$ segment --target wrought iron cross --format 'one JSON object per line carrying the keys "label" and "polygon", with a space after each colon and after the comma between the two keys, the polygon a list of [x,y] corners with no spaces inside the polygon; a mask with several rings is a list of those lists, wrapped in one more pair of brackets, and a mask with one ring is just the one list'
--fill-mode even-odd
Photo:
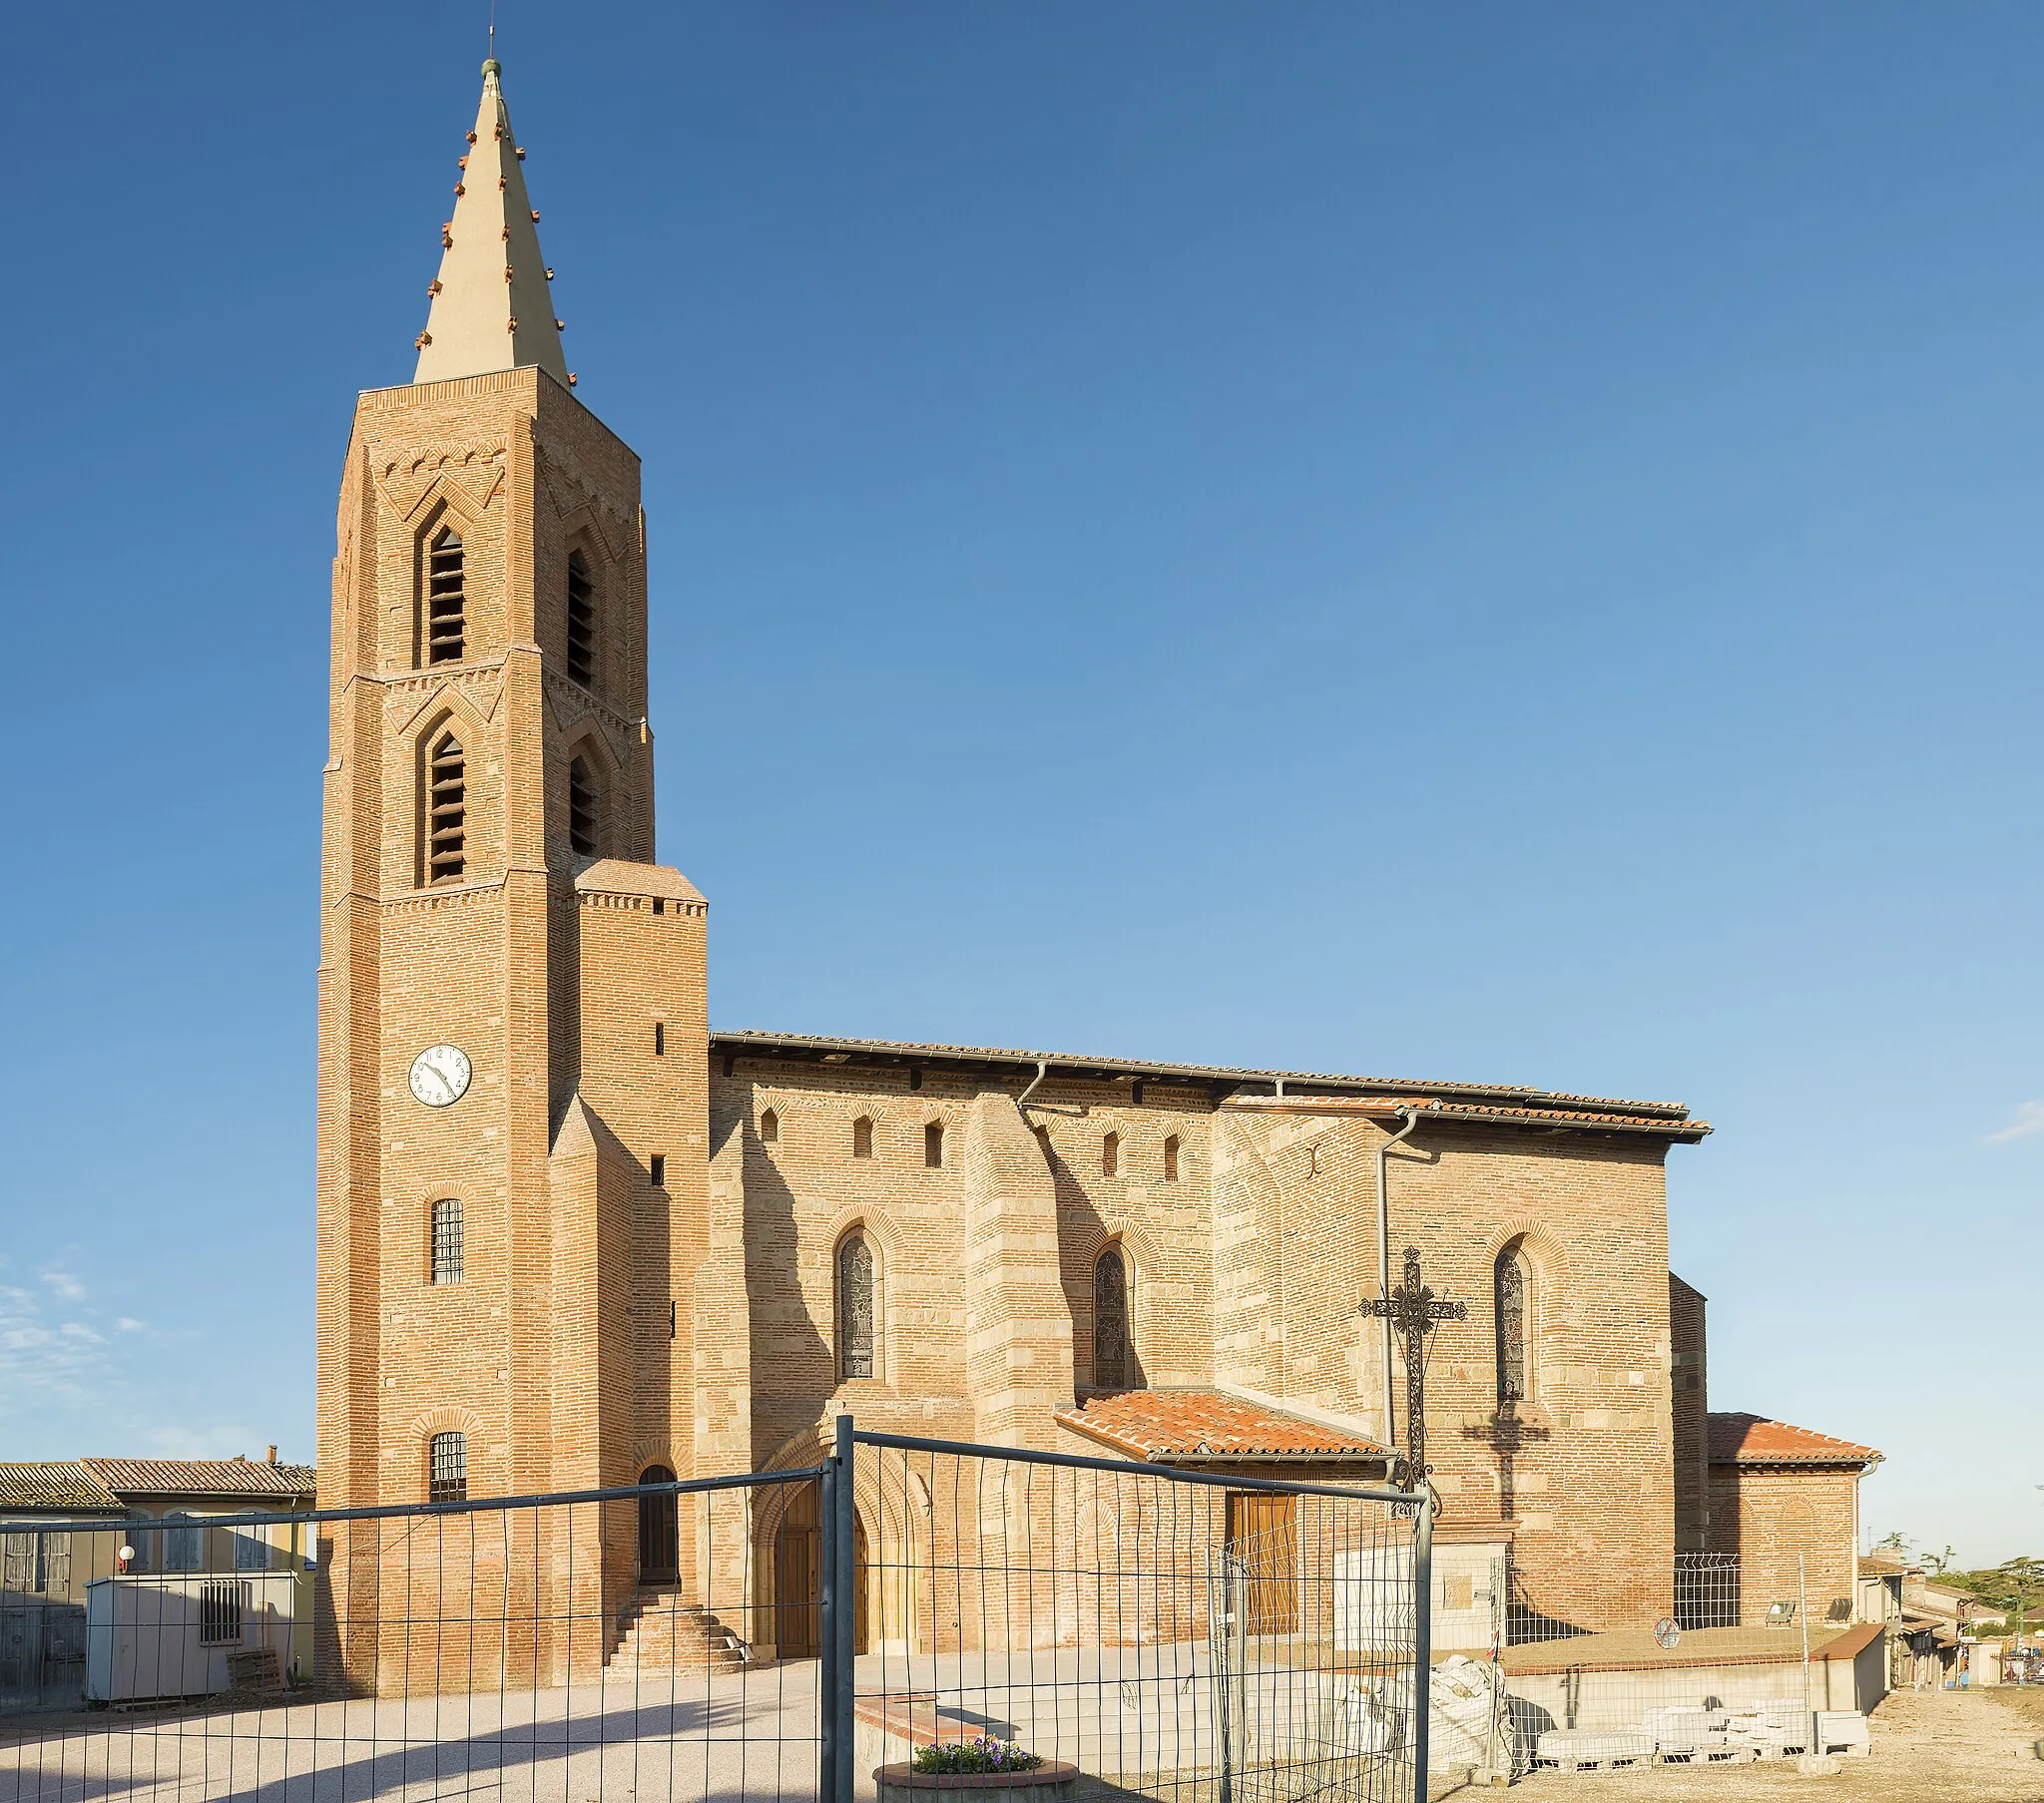
{"label": "wrought iron cross", "polygon": [[1436,1293],[1422,1283],[1418,1249],[1408,1246],[1404,1253],[1404,1282],[1380,1298],[1363,1301],[1359,1311],[1367,1317],[1388,1318],[1403,1342],[1407,1379],[1407,1454],[1401,1480],[1406,1489],[1417,1491],[1425,1481],[1424,1358],[1425,1336],[1443,1319],[1466,1320],[1466,1303],[1436,1299]]}

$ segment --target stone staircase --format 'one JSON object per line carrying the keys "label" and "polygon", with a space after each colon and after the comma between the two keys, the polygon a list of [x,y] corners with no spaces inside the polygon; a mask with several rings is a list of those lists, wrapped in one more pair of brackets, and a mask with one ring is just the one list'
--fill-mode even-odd
{"label": "stone staircase", "polygon": [[705,1672],[742,1670],[747,1662],[741,1639],[702,1606],[684,1603],[674,1587],[646,1587],[620,1614],[621,1633],[617,1646],[606,1661],[606,1672],[615,1675],[635,1670]]}

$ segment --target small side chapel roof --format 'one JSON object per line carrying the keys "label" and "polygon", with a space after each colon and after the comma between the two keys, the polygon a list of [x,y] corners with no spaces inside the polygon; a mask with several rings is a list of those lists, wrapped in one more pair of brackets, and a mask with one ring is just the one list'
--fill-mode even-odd
{"label": "small side chapel roof", "polygon": [[[1262,1069],[1217,1067],[1073,1054],[737,1030],[711,1033],[713,1054],[834,1066],[923,1065],[1034,1075],[1039,1067],[1068,1078],[1103,1081],[1144,1081],[1202,1087],[1231,1106],[1267,1110],[1387,1114],[1406,1107],[1419,1107],[1430,1119],[1560,1129],[1646,1133],[1694,1144],[1712,1130],[1709,1124],[1692,1118],[1685,1104],[1597,1098],[1508,1085],[1479,1085]],[[1238,1094],[1247,1085],[1270,1086],[1269,1097]]]}
{"label": "small side chapel roof", "polygon": [[1875,1449],[1749,1413],[1712,1412],[1708,1418],[1708,1457],[1713,1464],[1831,1466],[1864,1468],[1879,1462],[1883,1456]]}
{"label": "small side chapel roof", "polygon": [[1055,1412],[1059,1424],[1113,1449],[1152,1463],[1312,1459],[1386,1459],[1388,1450],[1362,1437],[1216,1391],[1159,1389],[1093,1394],[1077,1407]]}
{"label": "small side chapel roof", "polygon": [[442,231],[443,251],[424,333],[420,334],[414,383],[427,383],[536,365],[565,385],[569,379],[532,208],[523,179],[520,155],[500,86],[500,65],[493,57],[482,65],[483,87],[474,131],[454,189],[455,200]]}

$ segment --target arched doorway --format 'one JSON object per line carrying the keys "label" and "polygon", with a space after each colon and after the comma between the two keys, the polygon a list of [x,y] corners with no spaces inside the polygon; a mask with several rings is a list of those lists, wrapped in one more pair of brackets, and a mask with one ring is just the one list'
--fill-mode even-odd
{"label": "arched doorway", "polygon": [[[672,1494],[642,1496],[639,1500],[639,1579],[642,1584],[671,1583],[678,1579],[678,1517],[676,1496]],[[675,1483],[676,1473],[663,1464],[650,1465],[637,1480],[642,1485]]]}
{"label": "arched doorway", "polygon": [[[775,1537],[774,1562],[777,1648],[781,1658],[815,1657],[819,1653],[821,1633],[820,1587],[821,1546],[819,1487],[813,1480],[794,1488]],[[868,1547],[864,1523],[854,1514],[852,1593],[854,1600],[854,1651],[861,1653],[868,1651]]]}

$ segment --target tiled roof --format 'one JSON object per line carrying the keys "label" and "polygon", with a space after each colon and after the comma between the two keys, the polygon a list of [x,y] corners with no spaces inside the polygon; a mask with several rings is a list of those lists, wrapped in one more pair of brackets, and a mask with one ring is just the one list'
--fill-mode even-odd
{"label": "tiled roof", "polygon": [[123,1495],[189,1495],[253,1497],[310,1497],[315,1490],[315,1468],[307,1465],[275,1464],[247,1460],[154,1460],[90,1458],[80,1464],[108,1490]]}
{"label": "tiled roof", "polygon": [[1868,1466],[1879,1461],[1882,1455],[1874,1449],[1751,1414],[1713,1412],[1709,1417],[1709,1458],[1713,1463],[1842,1465]]}
{"label": "tiled roof", "polygon": [[0,1464],[0,1511],[26,1509],[105,1510],[119,1508],[118,1499],[78,1462]]}
{"label": "tiled roof", "polygon": [[1093,1395],[1076,1408],[1056,1412],[1058,1423],[1118,1451],[1152,1462],[1316,1458],[1386,1458],[1387,1450],[1358,1435],[1321,1425],[1291,1414],[1207,1390],[1143,1390]]}
{"label": "tiled roof", "polygon": [[1041,1066],[1068,1076],[1226,1084],[1293,1085],[1380,1095],[1396,1105],[1438,1104],[1444,1114],[1482,1099],[1510,1104],[1502,1113],[1519,1117],[1530,1109],[1550,1110],[1556,1123],[1577,1116],[1584,1126],[1608,1118],[1614,1123],[1657,1123],[1666,1130],[1697,1137],[1710,1130],[1706,1124],[1691,1121],[1683,1104],[1598,1098],[1510,1085],[1450,1083],[1347,1075],[1183,1064],[1086,1055],[926,1043],[894,1042],[749,1030],[712,1031],[710,1044],[727,1054],[797,1058],[834,1064],[952,1062],[1030,1071]]}
{"label": "tiled roof", "polygon": [[1623,1105],[1615,1104],[1586,1108],[1483,1104],[1410,1096],[1317,1098],[1313,1097],[1233,1097],[1221,1106],[1233,1111],[1388,1116],[1399,1110],[1418,1108],[1426,1122],[1444,1121],[1536,1127],[1576,1127],[1594,1130],[1647,1132],[1695,1143],[1712,1130],[1709,1123],[1659,1114],[1621,1113]]}

